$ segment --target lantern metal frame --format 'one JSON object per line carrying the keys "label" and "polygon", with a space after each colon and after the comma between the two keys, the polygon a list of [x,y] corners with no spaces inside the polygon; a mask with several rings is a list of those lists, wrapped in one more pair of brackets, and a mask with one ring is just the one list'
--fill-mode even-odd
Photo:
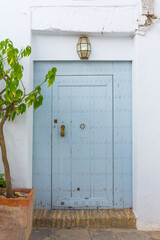
{"label": "lantern metal frame", "polygon": [[79,40],[77,44],[77,52],[80,58],[80,59],[85,60],[87,60],[89,58],[91,51],[91,45],[89,40],[87,36],[81,36],[79,39]]}

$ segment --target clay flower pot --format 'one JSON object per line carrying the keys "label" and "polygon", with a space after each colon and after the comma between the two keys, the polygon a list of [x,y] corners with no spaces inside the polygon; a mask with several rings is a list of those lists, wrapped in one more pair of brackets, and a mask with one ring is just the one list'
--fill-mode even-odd
{"label": "clay flower pot", "polygon": [[[19,188],[21,189],[13,189],[14,192],[20,192],[29,193],[28,197],[26,198],[1,198],[0,201],[0,240],[28,240],[32,229],[33,207],[34,209],[34,189],[25,189]],[[5,192],[5,188],[0,188],[0,193],[1,193]]]}

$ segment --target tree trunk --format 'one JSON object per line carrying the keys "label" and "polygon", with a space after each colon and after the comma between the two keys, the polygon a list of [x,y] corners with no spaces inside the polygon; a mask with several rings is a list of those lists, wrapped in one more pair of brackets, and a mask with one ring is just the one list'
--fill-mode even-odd
{"label": "tree trunk", "polygon": [[13,197],[13,193],[11,180],[10,169],[7,157],[7,155],[5,141],[4,135],[3,132],[3,125],[6,120],[8,116],[4,117],[1,122],[0,125],[0,144],[2,156],[2,159],[4,167],[5,172],[6,188],[7,198]]}

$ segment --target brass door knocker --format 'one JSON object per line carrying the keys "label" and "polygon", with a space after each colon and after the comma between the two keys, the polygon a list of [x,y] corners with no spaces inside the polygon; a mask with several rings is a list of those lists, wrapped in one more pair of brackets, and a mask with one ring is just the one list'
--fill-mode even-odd
{"label": "brass door knocker", "polygon": [[65,135],[65,125],[61,125],[61,137],[64,137]]}

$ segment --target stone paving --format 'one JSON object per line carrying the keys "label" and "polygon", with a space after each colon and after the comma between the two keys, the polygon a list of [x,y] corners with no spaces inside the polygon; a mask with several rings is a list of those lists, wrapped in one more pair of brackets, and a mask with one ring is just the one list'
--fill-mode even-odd
{"label": "stone paving", "polygon": [[124,229],[94,229],[74,228],[70,229],[54,228],[34,228],[31,235],[29,240],[160,240],[160,232],[147,232],[139,231],[134,229],[130,230]]}

